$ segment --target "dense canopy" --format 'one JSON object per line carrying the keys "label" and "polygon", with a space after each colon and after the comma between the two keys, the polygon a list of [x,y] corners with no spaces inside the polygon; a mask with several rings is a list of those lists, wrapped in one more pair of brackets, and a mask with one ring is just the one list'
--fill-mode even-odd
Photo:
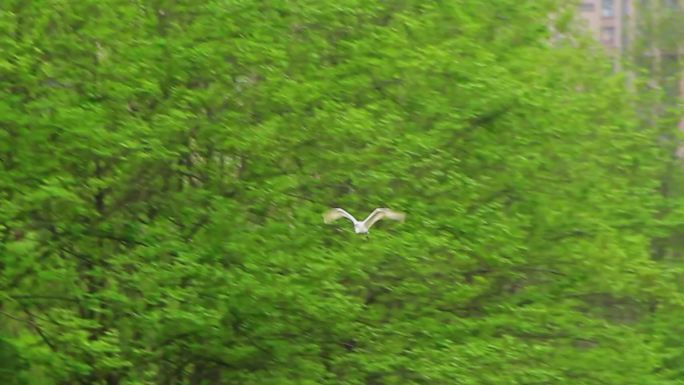
{"label": "dense canopy", "polygon": [[[0,10],[0,374],[2,384],[64,385],[69,384],[143,385],[474,384],[660,385],[678,383],[683,353],[667,341],[683,331],[677,261],[650,256],[654,239],[664,237],[670,224],[660,190],[664,159],[656,131],[636,115],[638,98],[597,47],[572,33],[565,10],[550,0],[360,1],[157,0],[153,1],[78,0],[5,0]],[[357,237],[349,226],[325,226],[320,215],[331,206],[365,214],[377,207],[397,207],[409,214],[403,226],[378,221],[371,238]]]}

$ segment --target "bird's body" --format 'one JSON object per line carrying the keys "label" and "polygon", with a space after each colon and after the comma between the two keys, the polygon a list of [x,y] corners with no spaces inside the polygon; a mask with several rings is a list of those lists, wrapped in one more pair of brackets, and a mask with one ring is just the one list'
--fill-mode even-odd
{"label": "bird's body", "polygon": [[376,208],[364,221],[359,221],[346,211],[340,208],[335,208],[328,211],[324,215],[324,223],[330,223],[338,219],[343,217],[351,221],[354,226],[355,233],[360,234],[367,234],[370,228],[378,221],[384,218],[401,221],[405,220],[405,214],[385,208]]}

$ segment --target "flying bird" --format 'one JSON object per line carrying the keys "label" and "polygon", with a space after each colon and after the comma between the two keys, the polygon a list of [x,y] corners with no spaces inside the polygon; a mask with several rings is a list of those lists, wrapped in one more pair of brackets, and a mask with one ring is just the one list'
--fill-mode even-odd
{"label": "flying bird", "polygon": [[387,208],[376,208],[364,221],[359,221],[346,211],[340,208],[335,208],[328,211],[323,215],[325,224],[328,224],[342,217],[349,219],[353,223],[354,227],[355,233],[360,234],[367,234],[370,228],[378,221],[384,218],[400,221],[405,220],[405,214],[400,212],[393,211]]}

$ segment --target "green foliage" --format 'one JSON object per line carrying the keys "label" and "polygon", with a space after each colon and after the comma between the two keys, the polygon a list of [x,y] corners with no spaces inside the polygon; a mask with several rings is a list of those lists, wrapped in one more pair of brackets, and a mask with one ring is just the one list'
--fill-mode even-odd
{"label": "green foliage", "polygon": [[640,1],[635,10],[633,40],[625,54],[626,61],[637,76],[634,84],[640,100],[638,111],[643,125],[660,132],[658,143],[669,156],[663,160],[663,166],[658,178],[660,182],[659,190],[662,195],[663,203],[658,215],[660,219],[657,231],[652,234],[652,258],[657,261],[667,273],[662,279],[677,283],[671,290],[676,293],[670,301],[678,303],[675,307],[665,306],[652,314],[645,324],[645,332],[655,336],[661,340],[665,358],[662,370],[669,378],[681,380],[684,373],[682,344],[680,311],[682,287],[682,237],[684,226],[682,212],[683,180],[681,132],[676,127],[681,126],[684,110],[682,102],[682,66],[681,37],[684,32],[684,8],[678,2],[654,0]]}
{"label": "green foliage", "polygon": [[[652,131],[640,127],[622,77],[610,74],[604,58],[563,39],[552,40],[548,28],[557,5],[552,1],[280,1],[6,1],[0,14],[0,123],[1,310],[6,317],[0,326],[30,365],[30,384],[387,384],[667,384],[672,377],[663,366],[676,355],[663,347],[664,334],[649,333],[657,314],[675,314],[681,305],[672,273],[650,258],[651,240],[660,232],[658,181],[663,158]],[[361,216],[379,205],[407,211],[409,220],[403,225],[379,223],[367,239],[354,235],[348,225],[323,226],[320,214],[332,205]]]}
{"label": "green foliage", "polygon": [[27,367],[25,360],[20,355],[15,346],[4,339],[0,339],[0,380],[3,384],[14,385],[25,383],[26,379],[24,371]]}

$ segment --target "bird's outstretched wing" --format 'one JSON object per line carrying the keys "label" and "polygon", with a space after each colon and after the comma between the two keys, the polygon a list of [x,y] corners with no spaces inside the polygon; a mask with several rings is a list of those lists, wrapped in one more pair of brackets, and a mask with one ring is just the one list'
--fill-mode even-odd
{"label": "bird's outstretched wing", "polygon": [[346,211],[340,208],[336,208],[329,210],[323,215],[324,221],[327,224],[332,222],[338,219],[343,217],[349,219],[353,223],[357,222],[355,218],[350,214]]}
{"label": "bird's outstretched wing", "polygon": [[403,221],[406,217],[404,213],[393,211],[389,209],[385,208],[376,208],[364,221],[368,229],[378,221],[384,218],[400,221]]}

